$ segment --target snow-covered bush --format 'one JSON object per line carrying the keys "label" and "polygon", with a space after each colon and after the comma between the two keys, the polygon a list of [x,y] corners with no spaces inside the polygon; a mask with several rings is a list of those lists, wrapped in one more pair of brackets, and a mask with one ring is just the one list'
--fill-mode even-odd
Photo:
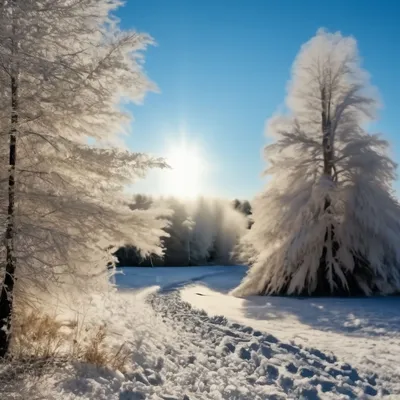
{"label": "snow-covered bush", "polygon": [[262,294],[370,295],[375,293],[386,294],[400,291],[400,207],[391,187],[394,178],[396,165],[387,154],[388,143],[378,135],[367,132],[368,123],[374,120],[378,105],[374,88],[369,84],[369,75],[361,68],[356,39],[321,30],[302,47],[294,63],[287,98],[288,114],[274,116],[268,123],[268,132],[276,141],[266,147],[265,154],[269,166],[266,172],[272,176],[266,189],[253,203],[254,226],[241,242],[242,253],[252,266],[243,282],[233,293],[237,295]]}

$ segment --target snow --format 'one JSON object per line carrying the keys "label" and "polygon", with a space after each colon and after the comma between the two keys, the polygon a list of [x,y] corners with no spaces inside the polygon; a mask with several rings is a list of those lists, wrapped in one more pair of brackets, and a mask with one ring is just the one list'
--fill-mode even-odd
{"label": "snow", "polygon": [[199,267],[134,267],[120,268],[115,276],[115,282],[120,290],[142,289],[146,287],[157,286],[162,286],[163,289],[170,288],[178,288],[194,282],[200,282],[204,279],[209,285],[211,281],[216,282],[219,288],[224,288],[224,282],[228,282],[226,288],[230,289],[232,284],[231,279],[235,277],[240,280],[243,276],[243,272],[246,271],[246,267],[236,266],[203,266]]}
{"label": "snow", "polygon": [[111,336],[109,343],[117,348],[124,342],[133,352],[126,370],[116,371],[80,363],[68,363],[51,367],[36,378],[28,372],[4,383],[5,369],[0,366],[0,376],[2,387],[2,399],[131,400],[197,400],[334,399],[358,399],[381,398],[387,392],[399,396],[399,361],[397,299],[369,299],[362,300],[257,298],[241,299],[229,296],[228,292],[239,283],[246,271],[244,266],[215,267],[141,268],[126,268],[114,279],[120,290],[101,296],[92,296],[85,310],[89,324],[106,323]]}
{"label": "snow", "polygon": [[339,359],[345,362],[351,362],[353,366],[366,373],[377,373],[384,387],[393,393],[400,395],[400,316],[398,312],[400,305],[400,297],[362,298],[311,298],[261,297],[238,298],[228,295],[229,291],[237,286],[244,270],[238,266],[236,273],[227,275],[222,287],[218,287],[218,281],[211,275],[209,283],[207,278],[200,284],[187,286],[181,290],[182,299],[197,309],[205,310],[209,315],[223,315],[230,320],[274,335],[283,341],[293,341],[297,344],[307,347],[315,347],[322,351],[332,352]]}
{"label": "snow", "polygon": [[121,281],[121,286],[162,285],[162,291],[179,289],[183,301],[191,304],[195,309],[204,310],[210,316],[222,315],[229,320],[273,335],[283,342],[292,342],[307,348],[312,347],[324,352],[333,353],[341,362],[350,363],[358,370],[368,375],[376,373],[383,388],[400,396],[400,316],[397,311],[400,305],[400,298],[391,297],[373,298],[313,298],[251,297],[246,299],[230,296],[229,292],[238,285],[247,271],[246,267],[241,266],[213,267],[169,268],[137,268],[125,269],[125,276],[116,278]]}

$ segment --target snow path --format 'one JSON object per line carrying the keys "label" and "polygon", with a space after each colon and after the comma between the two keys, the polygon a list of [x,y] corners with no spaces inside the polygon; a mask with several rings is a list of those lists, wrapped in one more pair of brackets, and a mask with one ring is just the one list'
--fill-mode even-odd
{"label": "snow path", "polygon": [[202,285],[193,285],[182,289],[181,294],[184,301],[188,302],[196,309],[204,310],[211,315],[223,315],[231,321],[251,326],[255,329],[272,334],[284,341],[290,341],[303,346],[315,347],[324,352],[332,352],[340,361],[349,362],[362,373],[377,373],[379,384],[400,399],[400,329],[399,298],[344,299],[326,298],[307,298],[302,299],[275,297],[262,297],[236,298]]}
{"label": "snow path", "polygon": [[282,342],[275,337],[242,325],[228,322],[224,317],[210,317],[204,312],[195,310],[181,299],[179,292],[172,287],[159,292],[149,289],[141,293],[124,291],[105,307],[101,308],[99,302],[94,302],[94,306],[100,310],[99,319],[112,320],[112,326],[120,344],[122,338],[132,344],[132,368],[123,373],[85,364],[68,364],[59,366],[43,376],[35,377],[29,373],[18,376],[2,388],[1,399],[14,400],[171,400],[297,400],[362,399],[377,398],[383,392],[375,376],[365,376],[348,364],[337,362],[334,356],[312,349],[306,349],[296,345]]}
{"label": "snow path", "polygon": [[[80,363],[60,365],[38,377],[24,373],[0,387],[2,400],[221,400],[323,400],[336,399],[340,400],[381,398],[386,392],[381,376],[365,372],[358,366],[350,365],[354,359],[337,360],[335,355],[321,349],[318,342],[306,346],[319,348],[308,348],[286,340],[283,335],[273,336],[271,330],[254,328],[245,323],[236,323],[229,318],[229,307],[235,308],[235,302],[244,300],[222,295],[203,286],[187,287],[187,283],[200,282],[226,292],[243,273],[243,268],[230,268],[230,272],[226,273],[226,267],[187,269],[166,269],[133,268],[119,282],[120,289],[106,298],[94,296],[90,303],[92,308],[84,309],[96,324],[107,323],[112,332],[116,349],[123,343],[131,345],[132,354],[128,367],[123,373]],[[212,301],[209,313],[197,310],[182,298],[189,291],[200,301]],[[226,318],[213,315],[218,307],[224,308]],[[213,293],[216,297],[205,295],[207,290]],[[163,283],[162,288],[156,287],[155,283]],[[200,292],[192,292],[201,288]]]}
{"label": "snow path", "polygon": [[[192,364],[178,372],[190,393],[194,393],[196,399],[228,399],[232,400],[269,399],[366,399],[383,393],[377,385],[375,376],[360,376],[359,372],[348,364],[338,362],[333,355],[326,354],[316,349],[306,349],[296,345],[282,342],[275,337],[236,323],[230,323],[223,317],[210,317],[204,312],[194,310],[189,304],[182,301],[178,293],[165,291],[151,297],[150,302],[157,313],[163,316],[164,321],[180,332],[180,348],[191,349],[194,355],[190,357]],[[181,356],[179,350],[171,348],[171,359]],[[197,381],[193,379],[192,371],[196,371]]]}

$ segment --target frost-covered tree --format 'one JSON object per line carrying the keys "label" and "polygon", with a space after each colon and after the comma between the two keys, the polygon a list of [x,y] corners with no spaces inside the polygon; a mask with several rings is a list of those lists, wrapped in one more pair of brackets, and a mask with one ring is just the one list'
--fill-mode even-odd
{"label": "frost-covered tree", "polygon": [[232,201],[232,205],[235,210],[239,210],[240,211],[245,215],[251,215],[251,205],[249,201],[247,200],[241,201],[237,199],[235,199]]}
{"label": "frost-covered tree", "polygon": [[201,198],[193,203],[188,205],[189,209],[192,214],[195,225],[192,235],[192,257],[196,264],[200,265],[209,262],[214,263],[223,263],[228,264],[232,263],[232,253],[238,240],[243,234],[247,225],[247,219],[240,211],[234,210],[229,202],[219,199],[209,199]]}
{"label": "frost-covered tree", "polygon": [[215,213],[213,209],[213,203],[205,198],[198,198],[193,204],[189,204],[189,213],[193,221],[193,229],[190,236],[191,260],[197,265],[206,263],[209,257],[210,251],[213,245],[214,238],[215,238],[218,221]]}
{"label": "frost-covered tree", "polygon": [[134,202],[129,203],[129,207],[133,210],[139,209],[144,210],[151,208],[154,203],[153,199],[152,197],[147,195],[138,194],[134,196],[133,201]]}
{"label": "frost-covered tree", "polygon": [[213,206],[215,225],[215,229],[212,248],[209,251],[209,258],[216,264],[231,264],[236,261],[233,255],[234,250],[240,239],[248,226],[248,220],[242,210],[238,210],[232,209],[225,201],[216,201]]}
{"label": "frost-covered tree", "polygon": [[187,266],[189,258],[188,249],[188,241],[190,238],[188,235],[188,230],[184,223],[190,218],[185,203],[176,198],[170,197],[168,199],[164,199],[165,206],[172,211],[172,215],[168,217],[169,224],[165,231],[170,235],[163,240],[163,245],[165,249],[164,261],[164,265],[169,266]]}
{"label": "frost-covered tree", "polygon": [[120,4],[120,0],[9,0],[0,2],[0,144],[2,165],[0,190],[3,254],[2,272],[3,280],[0,298],[0,357],[7,352],[10,341],[11,317],[15,300],[30,301],[32,292],[50,292],[52,288],[67,284],[71,287],[107,284],[105,264],[113,259],[109,244],[123,244],[128,240],[145,254],[152,252],[161,254],[160,239],[165,221],[159,218],[160,209],[131,211],[117,194],[124,186],[145,173],[149,167],[164,167],[164,161],[124,150],[120,136],[126,129],[130,117],[122,110],[123,101],[140,101],[152,85],[143,72],[141,64],[142,52],[152,41],[149,36],[131,31],[121,31],[112,13]]}
{"label": "frost-covered tree", "polygon": [[[123,246],[118,248],[114,255],[117,260],[117,266],[129,266],[136,265],[151,266],[163,264],[163,254],[154,254],[154,252],[147,252],[143,254],[140,247],[139,248],[135,247],[136,240],[129,238],[127,242]],[[133,201],[130,201],[127,205],[133,212],[138,213],[140,209],[142,212],[145,211],[144,215],[151,215],[156,218],[161,218],[165,221],[167,221],[167,217],[170,218],[171,212],[167,212],[168,210],[163,206],[160,207],[159,201],[155,201],[151,196],[138,194],[133,197]],[[166,240],[169,236],[167,232],[162,233],[162,241]],[[160,208],[164,211],[160,214]],[[167,224],[164,229],[166,232]]]}
{"label": "frost-covered tree", "polygon": [[[165,229],[167,236],[162,239],[164,254],[163,259],[153,257],[145,259],[138,257],[136,249],[129,245],[119,249],[116,255],[124,265],[144,265],[149,266],[155,264],[169,266],[181,266],[215,264],[231,264],[236,261],[232,254],[239,239],[244,233],[248,224],[246,216],[240,210],[235,210],[229,202],[219,199],[200,198],[192,200],[171,197],[152,201],[159,204],[160,209],[166,209],[170,212],[167,217],[168,223]],[[136,206],[132,203],[131,207]]]}
{"label": "frost-covered tree", "polygon": [[186,233],[186,246],[188,265],[191,266],[192,264],[192,239],[193,231],[195,227],[195,223],[190,216],[182,223],[183,228]]}
{"label": "frost-covered tree", "polygon": [[251,209],[251,205],[249,201],[247,200],[245,200],[241,205],[240,210],[243,214],[247,215],[251,215],[252,213]]}
{"label": "frost-covered tree", "polygon": [[262,294],[370,295],[375,293],[386,294],[400,291],[400,209],[391,187],[395,174],[396,165],[387,154],[388,143],[378,135],[367,132],[368,123],[375,119],[377,108],[376,94],[369,81],[369,75],[361,68],[356,39],[321,30],[302,47],[294,63],[287,99],[288,114],[275,116],[269,123],[268,131],[277,140],[266,148],[265,154],[269,165],[267,172],[272,177],[266,189],[253,203],[254,226],[242,240],[241,247],[251,266],[243,282],[233,293],[237,295]]}

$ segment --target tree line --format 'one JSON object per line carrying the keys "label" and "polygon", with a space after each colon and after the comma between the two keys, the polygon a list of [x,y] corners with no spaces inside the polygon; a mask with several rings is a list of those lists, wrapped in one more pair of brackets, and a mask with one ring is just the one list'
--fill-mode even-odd
{"label": "tree line", "polygon": [[148,210],[154,207],[164,207],[170,211],[162,242],[163,254],[143,256],[135,246],[128,244],[119,248],[115,253],[119,266],[184,266],[218,264],[228,265],[238,263],[234,252],[239,239],[251,225],[251,206],[248,200],[242,201],[236,199],[231,202],[219,199],[209,199],[202,197],[195,200],[190,200],[172,197],[166,198],[155,198],[143,195],[135,195],[133,201],[128,207],[132,210]]}

